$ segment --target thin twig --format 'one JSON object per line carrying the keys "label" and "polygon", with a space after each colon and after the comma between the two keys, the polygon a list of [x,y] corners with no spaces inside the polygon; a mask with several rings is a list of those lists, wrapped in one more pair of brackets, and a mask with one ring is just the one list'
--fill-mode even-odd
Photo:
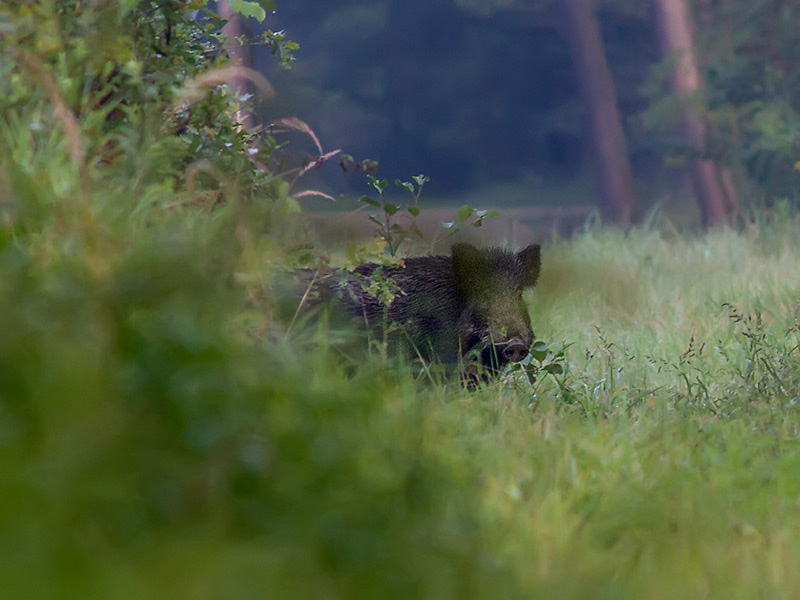
{"label": "thin twig", "polygon": [[287,328],[286,333],[287,337],[290,332],[298,317],[309,295],[321,272],[322,266],[320,266],[316,271],[303,296],[296,310],[290,323]]}

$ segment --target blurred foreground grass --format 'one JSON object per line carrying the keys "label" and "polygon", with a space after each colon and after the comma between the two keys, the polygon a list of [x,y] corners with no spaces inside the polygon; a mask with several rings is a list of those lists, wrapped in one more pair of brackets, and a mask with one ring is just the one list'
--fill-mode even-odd
{"label": "blurred foreground grass", "polygon": [[794,597],[800,589],[800,414],[800,329],[800,229],[788,219],[759,224],[742,233],[722,231],[688,239],[651,232],[594,231],[546,247],[542,280],[530,299],[536,334],[553,348],[565,347],[565,372],[534,387],[519,375],[477,392],[416,380],[412,369],[374,357],[353,368],[336,357],[325,330],[311,329],[284,337],[253,300],[275,246],[246,236],[230,220],[175,218],[121,220],[90,210],[89,225],[68,223],[39,235],[2,233],[0,251],[0,581],[11,598],[273,597],[375,598],[552,597],[563,598]]}

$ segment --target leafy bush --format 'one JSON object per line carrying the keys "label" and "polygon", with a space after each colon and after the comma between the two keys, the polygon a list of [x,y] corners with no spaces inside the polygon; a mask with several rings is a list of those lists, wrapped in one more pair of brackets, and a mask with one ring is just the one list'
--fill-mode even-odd
{"label": "leafy bush", "polygon": [[[128,188],[140,198],[137,208],[143,209],[153,202],[171,204],[178,200],[213,207],[231,190],[244,197],[259,196],[285,201],[286,187],[275,174],[257,165],[269,164],[278,144],[265,132],[243,130],[236,117],[246,97],[238,98],[229,84],[234,77],[247,77],[267,92],[270,85],[257,74],[228,64],[228,41],[220,30],[224,21],[202,1],[183,2],[147,0],[100,5],[69,0],[36,3],[5,3],[0,12],[0,25],[5,32],[0,44],[0,86],[9,91],[0,100],[0,147],[22,176],[50,168],[60,146],[65,144],[72,167],[78,171],[77,183],[85,188],[91,182]],[[269,32],[261,39],[288,65],[295,45],[280,33]],[[264,17],[255,2],[234,3],[241,13]],[[41,159],[42,165],[30,164],[33,157]]]}

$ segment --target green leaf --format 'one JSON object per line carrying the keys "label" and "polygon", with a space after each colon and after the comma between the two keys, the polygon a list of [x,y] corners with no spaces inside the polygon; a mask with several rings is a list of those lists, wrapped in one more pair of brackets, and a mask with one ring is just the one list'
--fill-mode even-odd
{"label": "green leaf", "polygon": [[124,16],[131,12],[138,4],[139,0],[120,0],[119,6],[120,16]]}
{"label": "green leaf", "polygon": [[395,214],[399,211],[400,207],[399,206],[389,202],[385,202],[383,207],[385,212],[389,215],[391,216]]}
{"label": "green leaf", "polygon": [[563,367],[559,364],[550,364],[543,367],[543,370],[553,375],[563,374]]}
{"label": "green leaf", "polygon": [[409,193],[413,195],[414,193],[414,189],[413,185],[409,182],[404,182],[398,179],[395,181],[395,185],[404,189],[408,191]]}
{"label": "green leaf", "polygon": [[535,341],[533,345],[533,349],[546,352],[548,350],[548,346],[544,341],[538,340],[536,341]]}
{"label": "green leaf", "polygon": [[412,206],[407,208],[408,212],[413,216],[416,217],[420,214],[420,210],[417,206]]}
{"label": "green leaf", "polygon": [[467,205],[464,205],[459,208],[458,212],[457,217],[460,222],[464,222],[473,214],[474,210],[473,208]]}
{"label": "green leaf", "polygon": [[259,0],[259,4],[266,10],[274,13],[276,10],[276,6],[274,0]]}
{"label": "green leaf", "polygon": [[538,350],[534,348],[530,350],[530,352],[533,357],[536,361],[541,362],[546,359],[547,355],[547,352],[542,350]]}
{"label": "green leaf", "polygon": [[368,177],[368,185],[378,193],[382,193],[384,189],[388,186],[388,182],[386,179],[380,180],[370,174]]}
{"label": "green leaf", "polygon": [[361,202],[375,207],[380,208],[381,206],[380,202],[377,201],[370,197],[371,196],[364,195],[358,200]]}
{"label": "green leaf", "polygon": [[233,13],[238,13],[245,17],[251,17],[261,22],[266,18],[266,12],[258,2],[239,0],[228,0],[229,7]]}
{"label": "green leaf", "polygon": [[368,215],[368,219],[374,223],[381,227],[384,227],[384,223],[382,219],[374,215]]}
{"label": "green leaf", "polygon": [[295,199],[291,197],[287,197],[284,201],[283,209],[282,212],[285,216],[302,213],[302,208],[299,202]]}
{"label": "green leaf", "polygon": [[277,196],[280,198],[286,198],[286,199],[290,198],[289,194],[290,188],[290,184],[286,181],[278,181],[276,186]]}

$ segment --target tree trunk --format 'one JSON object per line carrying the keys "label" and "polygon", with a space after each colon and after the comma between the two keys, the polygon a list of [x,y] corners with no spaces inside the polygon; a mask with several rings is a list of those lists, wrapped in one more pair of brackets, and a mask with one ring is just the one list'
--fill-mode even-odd
{"label": "tree trunk", "polygon": [[[688,166],[699,206],[704,227],[728,223],[738,205],[738,201],[730,171],[708,156],[709,129],[707,123],[688,105],[679,122],[680,133],[690,154]],[[655,4],[662,47],[665,55],[674,55],[676,59],[670,82],[673,94],[686,100],[696,95],[703,85],[694,50],[692,21],[687,0],[654,0]]]}
{"label": "tree trunk", "polygon": [[632,220],[635,208],[632,175],[616,92],[604,50],[599,24],[590,0],[562,0],[566,33],[569,40],[574,67],[590,121],[592,150],[600,187],[600,209],[604,218],[612,221],[626,223]]}
{"label": "tree trunk", "polygon": [[[227,0],[220,0],[218,4],[218,14],[229,22],[221,30],[228,37],[230,47],[229,54],[231,59],[234,64],[251,67],[251,55],[234,39],[244,34],[241,15],[232,12]],[[229,82],[230,86],[239,97],[247,93],[248,89],[247,80],[242,77],[235,77]],[[243,126],[248,129],[252,128],[254,124],[252,114],[244,110],[239,110],[236,114],[236,120]]]}

